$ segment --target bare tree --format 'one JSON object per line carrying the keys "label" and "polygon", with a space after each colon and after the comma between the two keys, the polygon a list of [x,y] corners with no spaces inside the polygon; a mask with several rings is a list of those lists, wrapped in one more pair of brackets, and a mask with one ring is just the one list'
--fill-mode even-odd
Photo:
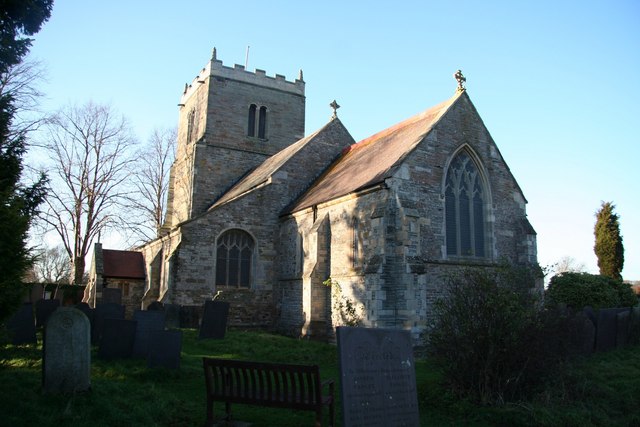
{"label": "bare tree", "polygon": [[33,277],[36,282],[47,283],[53,283],[60,284],[69,283],[71,278],[72,268],[70,260],[66,250],[63,246],[57,246],[41,249],[36,255],[33,267]]}
{"label": "bare tree", "polygon": [[73,266],[73,283],[78,284],[82,283],[86,257],[94,239],[107,229],[123,223],[122,219],[128,197],[125,181],[129,176],[129,166],[135,161],[132,151],[135,140],[125,119],[114,112],[110,107],[89,102],[82,106],[69,106],[57,113],[48,124],[47,150],[52,163],[49,169],[51,189],[42,218],[48,229],[58,234]]}
{"label": "bare tree", "polygon": [[0,75],[0,96],[10,95],[13,100],[14,115],[9,131],[8,138],[12,139],[36,129],[46,120],[45,115],[39,109],[40,100],[44,97],[44,93],[39,89],[38,84],[46,80],[46,71],[42,62],[34,59],[29,59],[9,67],[6,73]]}
{"label": "bare tree", "polygon": [[170,168],[175,157],[175,150],[177,138],[177,128],[155,129],[148,141],[139,154],[135,172],[132,176],[135,190],[131,199],[131,206],[140,213],[138,222],[135,230],[140,240],[148,241],[158,237],[164,221],[169,183]]}
{"label": "bare tree", "polygon": [[581,272],[586,272],[586,267],[584,263],[576,261],[573,257],[569,256],[563,256],[554,266],[554,270],[556,274],[568,272],[580,273]]}

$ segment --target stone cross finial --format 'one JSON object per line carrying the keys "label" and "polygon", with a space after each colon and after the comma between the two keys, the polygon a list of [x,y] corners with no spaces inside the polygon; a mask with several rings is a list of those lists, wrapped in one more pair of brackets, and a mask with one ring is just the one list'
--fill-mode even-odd
{"label": "stone cross finial", "polygon": [[333,100],[333,102],[328,105],[333,109],[333,113],[331,117],[331,119],[333,119],[337,118],[337,109],[341,107],[340,106],[336,101],[337,100]]}
{"label": "stone cross finial", "polygon": [[214,61],[218,60],[217,59],[217,50],[215,46],[212,51],[212,56],[211,60]]}
{"label": "stone cross finial", "polygon": [[457,91],[462,91],[466,90],[465,85],[466,79],[462,73],[461,70],[457,70],[454,76],[458,83]]}

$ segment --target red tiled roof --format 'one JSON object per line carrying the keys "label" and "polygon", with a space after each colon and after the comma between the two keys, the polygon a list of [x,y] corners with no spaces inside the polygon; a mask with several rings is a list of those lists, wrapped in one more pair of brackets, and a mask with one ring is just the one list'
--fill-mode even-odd
{"label": "red tiled roof", "polygon": [[296,201],[288,211],[293,212],[372,186],[391,176],[402,161],[424,138],[447,110],[458,99],[462,91],[450,99],[402,122],[348,147],[344,149],[341,156],[316,182],[313,186]]}
{"label": "red tiled roof", "polygon": [[142,253],[133,251],[129,251],[111,250],[103,249],[103,274],[105,277],[120,278],[141,279],[145,279],[145,268]]}

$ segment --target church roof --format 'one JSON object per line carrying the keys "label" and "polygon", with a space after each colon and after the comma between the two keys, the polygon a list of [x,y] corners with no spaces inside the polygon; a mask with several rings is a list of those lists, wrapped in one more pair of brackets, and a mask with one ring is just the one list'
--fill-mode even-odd
{"label": "church roof", "polygon": [[327,170],[300,198],[291,205],[288,211],[293,212],[303,209],[370,187],[383,181],[392,175],[403,160],[424,138],[444,114],[464,92],[460,91],[450,99],[408,119],[344,149],[341,156]]}
{"label": "church roof", "polygon": [[334,119],[312,134],[296,142],[270,157],[245,176],[228,191],[221,196],[209,209],[210,211],[235,199],[253,190],[269,183],[272,175],[274,174],[303,148],[330,127],[338,124],[340,119]]}
{"label": "church roof", "polygon": [[110,250],[104,249],[102,250],[103,262],[103,276],[115,278],[144,279],[145,277],[145,269],[143,256],[141,252],[133,251]]}

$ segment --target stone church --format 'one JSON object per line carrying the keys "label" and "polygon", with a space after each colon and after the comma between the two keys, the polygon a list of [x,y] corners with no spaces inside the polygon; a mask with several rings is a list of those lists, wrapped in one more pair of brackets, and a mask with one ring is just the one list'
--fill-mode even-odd
{"label": "stone church", "polygon": [[[447,276],[468,266],[493,265],[501,260],[521,264],[537,262],[535,233],[526,216],[526,198],[466,92],[462,74],[457,72],[458,88],[450,99],[356,143],[334,110],[333,117],[323,127],[305,136],[305,83],[301,74],[292,82],[281,75],[269,76],[262,70],[249,71],[239,65],[230,68],[217,59],[215,49],[211,59],[190,85],[186,85],[181,98],[176,159],[172,165],[165,223],[159,237],[136,250],[145,275],[131,303],[143,308],[156,301],[197,307],[213,297],[231,302],[231,324],[270,327],[295,336],[329,338],[340,324],[409,329],[417,339],[432,320],[432,304],[442,293]],[[104,285],[94,272],[87,294],[94,303]]]}

